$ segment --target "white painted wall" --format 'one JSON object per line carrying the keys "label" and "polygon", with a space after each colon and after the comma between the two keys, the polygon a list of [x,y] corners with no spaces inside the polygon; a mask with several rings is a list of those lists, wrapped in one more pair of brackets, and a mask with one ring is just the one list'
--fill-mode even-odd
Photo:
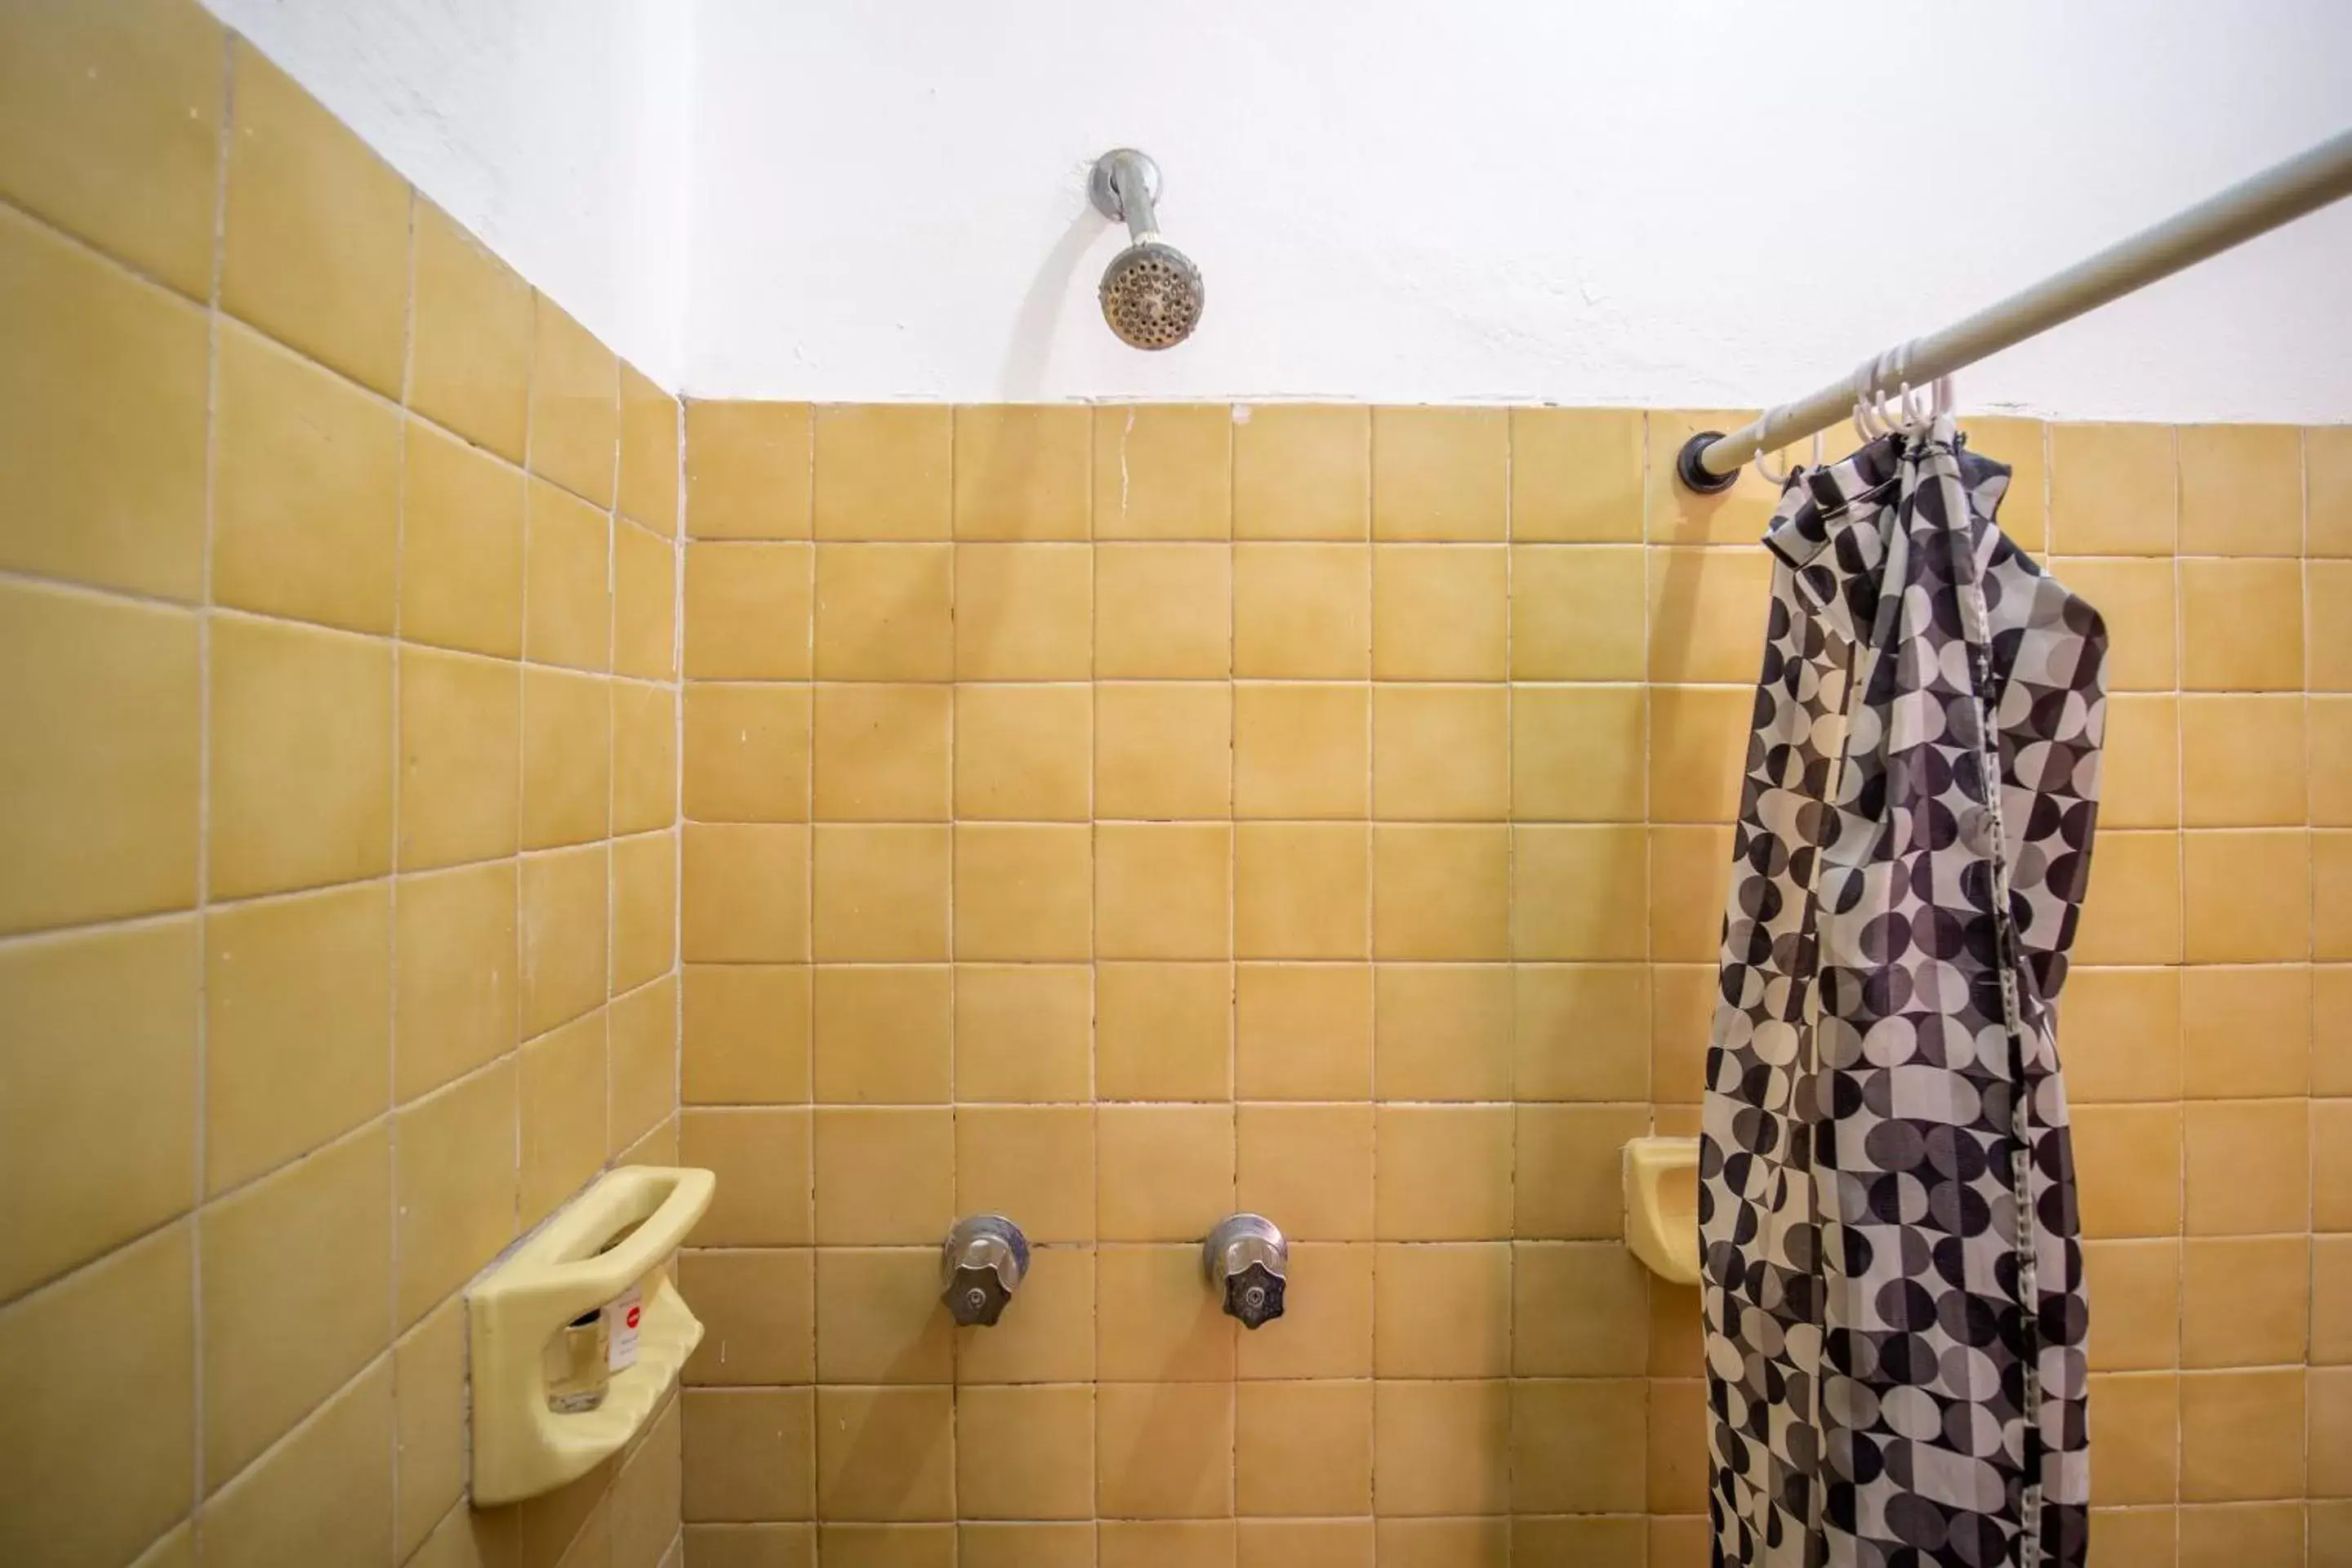
{"label": "white painted wall", "polygon": [[693,5],[676,0],[204,0],[207,6],[304,85],[422,190],[647,375],[674,388],[686,372],[679,331],[688,290],[687,205]]}
{"label": "white painted wall", "polygon": [[[951,399],[1299,395],[1412,401],[1539,398],[1570,404],[1748,405],[1799,396],[1891,341],[1937,327],[2352,122],[2352,6],[2342,0],[1286,0],[1282,5],[933,0],[699,0],[694,102],[698,128],[686,385],[699,395]],[[2352,419],[2352,203],[1992,361],[1959,380],[1963,402],[2079,417]],[[1158,356],[1124,349],[1100,322],[1092,289],[1118,240],[1084,204],[1083,172],[1096,153],[1123,142],[1149,151],[1165,170],[1164,232],[1204,268],[1209,310],[1193,341]]]}
{"label": "white painted wall", "polygon": [[[1754,404],[1800,395],[1891,341],[1942,324],[2352,122],[2352,6],[2342,0],[1287,0],[1282,5],[833,0],[207,0],[541,286],[663,383],[704,396],[1006,399],[1273,396],[1673,405]],[[1960,378],[1964,404],[2078,417],[2352,419],[2352,204],[2344,205],[2003,355]],[[1085,205],[1083,174],[1096,153],[1139,144],[1166,170],[1165,231],[1206,269],[1210,310],[1192,342],[1159,356],[1122,347],[1098,321],[1094,281],[1123,238]]]}

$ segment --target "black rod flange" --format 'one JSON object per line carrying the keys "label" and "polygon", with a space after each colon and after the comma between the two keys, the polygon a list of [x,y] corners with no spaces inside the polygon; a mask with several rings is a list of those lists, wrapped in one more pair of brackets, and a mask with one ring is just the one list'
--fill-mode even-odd
{"label": "black rod flange", "polygon": [[1675,465],[1676,477],[1685,487],[1696,492],[1705,494],[1719,493],[1736,484],[1739,474],[1738,468],[1727,474],[1717,475],[1706,468],[1699,461],[1701,452],[1711,444],[1723,438],[1724,432],[1702,431],[1692,436],[1679,449]]}

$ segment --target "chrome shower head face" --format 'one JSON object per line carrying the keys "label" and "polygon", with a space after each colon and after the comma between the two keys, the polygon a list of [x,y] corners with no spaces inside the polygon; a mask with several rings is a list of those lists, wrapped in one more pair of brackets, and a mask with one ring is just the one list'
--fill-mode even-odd
{"label": "chrome shower head face", "polygon": [[1132,243],[1111,259],[1097,291],[1105,318],[1116,335],[1131,346],[1149,351],[1164,350],[1183,342],[1197,325],[1205,299],[1202,273],[1187,256],[1161,240],[1157,231],[1156,203],[1161,187],[1158,167],[1149,157],[1131,149],[1117,149],[1096,161],[1089,181],[1089,200],[1106,217],[1127,224]]}
{"label": "chrome shower head face", "polygon": [[1204,301],[1204,287],[1199,268],[1181,251],[1154,238],[1147,238],[1122,250],[1105,270],[1098,292],[1106,321],[1122,341],[1138,349],[1155,351],[1172,347],[1188,338],[1198,323]]}

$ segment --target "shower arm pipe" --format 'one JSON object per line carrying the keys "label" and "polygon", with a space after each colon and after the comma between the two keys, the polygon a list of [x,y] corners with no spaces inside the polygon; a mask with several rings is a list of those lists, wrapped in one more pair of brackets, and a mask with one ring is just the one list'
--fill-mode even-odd
{"label": "shower arm pipe", "polygon": [[1152,171],[1141,156],[1128,151],[1113,154],[1109,179],[1118,203],[1118,216],[1127,225],[1132,243],[1139,243],[1157,236],[1156,205],[1151,187]]}
{"label": "shower arm pipe", "polygon": [[1922,389],[1937,379],[2352,194],[2352,130],[2347,130],[1940,331],[1912,340],[1874,361],[1877,370],[1860,384],[1851,376],[1769,412],[1731,434],[1706,433],[1693,437],[1677,456],[1677,475],[1687,487],[1706,492],[1727,488],[1758,450],[1776,450],[1832,426],[1850,415],[1859,396],[1890,395],[1904,382]]}

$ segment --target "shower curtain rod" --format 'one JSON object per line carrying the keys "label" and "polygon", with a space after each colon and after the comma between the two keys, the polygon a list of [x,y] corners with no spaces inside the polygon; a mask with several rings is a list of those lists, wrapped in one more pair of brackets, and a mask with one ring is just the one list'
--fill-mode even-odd
{"label": "shower curtain rod", "polygon": [[1677,454],[1676,475],[1689,489],[1707,493],[1727,489],[1758,450],[1777,450],[1847,418],[1861,391],[1875,395],[1893,394],[1904,381],[1916,388],[2352,194],[2352,131],[2346,131],[1943,330],[1902,344],[1880,356],[1860,389],[1852,376],[1780,406],[1729,435],[1709,430],[1692,437]]}

